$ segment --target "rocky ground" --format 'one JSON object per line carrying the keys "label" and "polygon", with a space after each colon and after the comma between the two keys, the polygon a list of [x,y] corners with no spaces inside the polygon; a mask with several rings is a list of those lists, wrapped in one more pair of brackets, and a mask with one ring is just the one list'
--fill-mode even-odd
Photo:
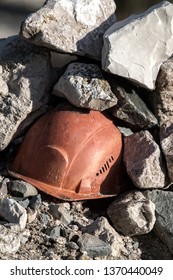
{"label": "rocky ground", "polygon": [[[114,11],[116,7],[113,0],[106,1],[102,0],[96,10],[86,3],[85,10],[79,3],[72,8],[66,5],[61,9],[56,9],[55,0],[48,0],[46,13],[42,8],[37,14],[33,13],[22,23],[20,35],[0,40],[0,158],[0,259],[53,259],[77,259],[164,260],[173,259],[173,194],[172,190],[173,174],[172,148],[173,140],[173,115],[172,90],[173,48],[172,23],[169,16],[173,11],[173,5],[165,2],[140,17],[132,17],[135,21],[135,29],[130,18],[123,23],[126,29],[119,30]],[[9,165],[30,126],[44,113],[62,104],[62,96],[84,113],[83,108],[91,110],[106,111],[106,115],[114,121],[122,133],[123,147],[124,176],[127,190],[116,197],[82,201],[62,201],[39,191],[33,186],[21,180],[15,179],[9,171]],[[59,57],[55,59],[57,55],[56,50],[72,54],[73,63],[67,62],[66,66],[61,68]],[[0,37],[17,34],[16,25],[10,35],[5,23]],[[21,13],[22,17],[27,16],[29,10],[36,10],[36,6],[31,6]],[[13,1],[4,1],[0,1],[6,11]],[[154,23],[155,37],[151,31]],[[38,9],[43,1],[37,1]],[[134,39],[128,41],[127,34]],[[147,38],[141,41],[141,34]],[[141,48],[134,51],[134,45]],[[57,28],[57,18],[61,19]],[[169,32],[162,36],[165,29]],[[25,150],[21,156],[25,159]],[[155,24],[159,18],[160,25]],[[104,46],[102,46],[102,35],[104,40]],[[122,40],[116,40],[118,35]],[[20,22],[25,18],[19,17]],[[17,3],[21,7],[21,0]],[[142,44],[148,40],[149,44]],[[153,48],[156,44],[159,48]]]}

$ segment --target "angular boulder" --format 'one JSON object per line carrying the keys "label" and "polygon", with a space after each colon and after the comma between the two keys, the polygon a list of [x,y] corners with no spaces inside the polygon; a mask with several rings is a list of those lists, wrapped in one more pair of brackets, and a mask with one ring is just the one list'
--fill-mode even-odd
{"label": "angular boulder", "polygon": [[102,66],[104,70],[129,79],[140,86],[153,90],[155,87],[155,83],[161,64],[168,59],[173,54],[173,5],[165,0],[149,9],[145,13],[138,15],[133,15],[122,21],[116,23],[107,30],[104,35],[104,43],[102,51]]}
{"label": "angular boulder", "polygon": [[131,192],[124,193],[120,196],[116,197],[112,204],[108,207],[107,211],[108,215],[112,222],[115,229],[124,235],[129,236],[139,235],[148,233],[152,230],[156,220],[155,215],[155,206],[153,202],[148,199],[139,191],[129,191]]}
{"label": "angular boulder", "polygon": [[65,72],[61,77],[55,86],[52,93],[57,96],[66,98],[69,102],[73,104],[74,106],[79,107],[102,111],[111,107],[117,103],[117,99],[113,93],[112,94],[111,88],[108,82],[104,78],[101,71],[98,66],[94,64],[76,63],[71,63],[67,68]]}
{"label": "angular boulder", "polygon": [[160,128],[160,141],[162,149],[163,152],[166,160],[166,163],[168,171],[169,178],[173,183],[173,124],[168,122],[163,124],[162,124]]}
{"label": "angular boulder", "polygon": [[105,32],[112,24],[116,22],[116,18],[114,13],[116,8],[115,2],[112,0],[76,0],[78,1],[70,0],[48,0],[40,10],[28,16],[28,17],[23,23],[21,27],[21,35],[25,38],[36,44],[50,48],[59,52],[71,53],[83,56],[87,55],[88,56],[99,60],[101,59],[102,37]]}
{"label": "angular boulder", "polygon": [[26,42],[17,36],[13,36],[6,39],[1,39],[0,42],[0,112],[0,150],[5,149],[12,139],[20,134],[30,123],[29,118],[33,120],[48,109],[46,106],[50,99],[50,89],[52,85],[52,81],[53,71],[51,65],[49,52],[41,48]]}
{"label": "angular boulder", "polygon": [[160,149],[158,145],[154,140],[152,136],[149,131],[142,131],[129,136],[124,138],[124,154],[123,158],[128,174],[137,188],[144,189],[161,188],[165,187],[166,183],[166,178],[165,173],[164,166]]}
{"label": "angular boulder", "polygon": [[173,124],[173,93],[172,95],[173,89],[173,57],[171,57],[171,58],[164,62],[161,67],[156,81],[156,90],[151,93],[148,98],[150,102],[155,115],[159,121],[161,125],[167,122],[172,122]]}

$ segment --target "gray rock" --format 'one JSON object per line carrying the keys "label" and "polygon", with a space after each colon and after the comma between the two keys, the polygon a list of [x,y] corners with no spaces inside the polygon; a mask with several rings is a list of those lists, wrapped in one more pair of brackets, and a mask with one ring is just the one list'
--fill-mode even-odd
{"label": "gray rock", "polygon": [[97,237],[103,241],[109,244],[110,244],[112,252],[111,255],[117,258],[122,250],[124,251],[125,250],[124,245],[122,238],[109,223],[107,219],[104,217],[98,217],[92,224],[87,227],[86,228],[85,232],[86,232],[93,235]]}
{"label": "gray rock", "polygon": [[45,233],[50,237],[53,239],[55,239],[60,236],[60,232],[61,230],[60,226],[53,226],[55,227],[47,228],[46,227]]}
{"label": "gray rock", "polygon": [[155,204],[156,218],[156,220],[154,228],[154,231],[158,236],[166,245],[169,249],[172,254],[173,254],[173,222],[172,224],[173,218],[173,192],[168,191],[156,190],[148,191],[148,190],[143,193]]}
{"label": "gray rock", "polygon": [[29,198],[21,199],[23,198],[15,197],[13,195],[13,199],[19,203],[17,204],[20,204],[24,209],[25,207],[25,209],[29,206],[30,202]]}
{"label": "gray rock", "polygon": [[112,222],[115,229],[125,235],[130,236],[145,234],[149,232],[153,229],[156,220],[155,213],[155,206],[153,202],[148,199],[139,191],[129,191],[131,192],[124,193],[120,196],[116,197],[112,204],[107,208],[107,213]]}
{"label": "gray rock", "polygon": [[85,233],[78,239],[77,243],[79,246],[79,248],[82,253],[87,252],[87,254],[88,256],[93,258],[97,257],[101,257],[106,256],[111,254],[111,249],[110,245],[102,241],[102,240],[95,236],[87,233]]}
{"label": "gray rock", "polygon": [[130,177],[135,185],[137,187],[141,189],[160,188],[165,187],[167,182],[165,174],[164,166],[160,149],[158,145],[154,140],[152,136],[149,131],[142,131],[129,136],[124,138],[124,155],[123,157],[127,172]]}
{"label": "gray rock", "polygon": [[172,33],[173,23],[172,19],[173,13],[173,5],[166,1],[162,1],[162,2],[154,6],[141,15],[133,15],[122,21],[116,23],[107,30],[104,35],[104,45],[102,51],[102,66],[104,70],[123,77],[127,78],[141,86],[150,89],[154,89],[156,80],[161,64],[171,56],[173,52],[173,38]]}
{"label": "gray rock", "polygon": [[18,137],[30,122],[28,119],[32,118],[32,121],[41,114],[43,113],[42,109],[47,104],[51,97],[50,90],[53,80],[53,72],[50,61],[50,53],[44,49],[35,46],[23,40],[18,36],[14,36],[9,38],[0,40],[0,86],[1,90],[0,99],[0,150],[3,150],[10,142],[14,137]]}
{"label": "gray rock", "polygon": [[7,183],[9,182],[8,178],[4,178],[6,179],[2,179],[2,181],[0,181],[0,200],[6,197],[6,196],[8,192]]}
{"label": "gray rock", "polygon": [[8,185],[8,189],[12,194],[13,195],[17,197],[20,197],[25,198],[37,195],[38,192],[36,188],[32,185],[24,181],[20,180],[11,180]]}
{"label": "gray rock", "polygon": [[129,136],[133,134],[133,132],[130,128],[119,126],[116,127],[119,129],[123,136]]}
{"label": "gray rock", "polygon": [[126,81],[110,77],[110,82],[111,88],[117,99],[118,101],[116,105],[110,108],[109,111],[112,115],[121,120],[130,128],[135,131],[138,131],[144,129],[148,129],[156,125],[157,125],[158,122],[156,118],[153,114],[147,107],[143,100],[140,97],[140,91],[138,91],[128,83]]}
{"label": "gray rock", "polygon": [[52,215],[54,219],[58,219],[59,220],[63,223],[67,225],[71,223],[73,219],[66,207],[60,204],[50,204],[49,207],[49,211],[51,215]]}
{"label": "gray rock", "polygon": [[152,106],[154,112],[156,116],[160,123],[161,124],[168,122],[173,122],[173,105],[172,107],[173,101],[173,94],[172,96],[173,88],[173,57],[171,57],[171,58],[164,62],[161,67],[156,82],[156,90],[152,92],[149,96],[149,100]]}
{"label": "gray rock", "polygon": [[117,99],[113,93],[112,94],[111,88],[108,82],[104,78],[101,71],[98,66],[94,64],[76,63],[71,63],[67,68],[65,72],[54,87],[53,94],[59,97],[63,97],[67,99],[71,103],[77,107],[82,107],[102,111],[111,107],[117,103]]}
{"label": "gray rock", "polygon": [[0,226],[0,253],[2,254],[6,254],[16,253],[18,250],[20,246],[20,239],[19,235],[18,235],[5,227],[1,225]]}
{"label": "gray rock", "polygon": [[5,198],[7,199],[2,200],[0,204],[0,217],[2,217],[2,218],[10,223],[12,223],[19,224],[22,231],[25,228],[27,220],[27,214],[25,209],[21,206],[13,199]]}
{"label": "gray rock", "polygon": [[86,55],[99,60],[101,56],[102,40],[102,36],[107,29],[114,23],[117,21],[114,13],[116,6],[113,0],[93,0],[89,1],[85,0],[80,1],[66,0],[48,0],[42,8],[36,12],[28,16],[28,17],[21,26],[21,35],[25,38],[32,41],[33,43],[50,48],[59,52],[78,54],[83,56]]}
{"label": "gray rock", "polygon": [[168,122],[166,123],[161,125],[160,130],[160,141],[162,149],[163,152],[165,157],[168,171],[169,178],[173,183],[173,124]]}
{"label": "gray rock", "polygon": [[32,197],[31,196],[29,207],[34,210],[38,210],[40,208],[41,204],[42,201],[41,196],[42,195],[38,194],[36,195]]}
{"label": "gray rock", "polygon": [[50,219],[48,215],[43,213],[40,213],[39,218],[41,222],[45,225],[47,225],[49,223]]}

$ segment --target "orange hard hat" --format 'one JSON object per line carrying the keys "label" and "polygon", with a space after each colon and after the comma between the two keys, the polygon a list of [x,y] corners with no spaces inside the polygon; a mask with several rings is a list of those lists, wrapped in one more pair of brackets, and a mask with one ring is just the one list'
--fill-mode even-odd
{"label": "orange hard hat", "polygon": [[123,189],[122,158],[122,137],[120,132],[109,118],[97,111],[91,111],[84,109],[78,109],[68,104],[69,105],[60,106],[50,111],[37,120],[27,133],[15,157],[9,167],[9,173],[13,176],[25,180],[44,192],[55,197],[65,200],[82,200],[100,198],[106,197],[118,194]]}

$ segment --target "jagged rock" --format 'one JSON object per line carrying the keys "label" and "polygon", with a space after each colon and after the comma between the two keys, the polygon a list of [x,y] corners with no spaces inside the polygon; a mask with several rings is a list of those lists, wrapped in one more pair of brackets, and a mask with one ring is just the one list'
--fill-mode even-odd
{"label": "jagged rock", "polygon": [[158,122],[156,118],[150,110],[149,110],[144,102],[140,97],[140,91],[138,91],[133,87],[126,81],[116,78],[111,75],[109,79],[109,82],[111,86],[111,88],[113,92],[117,98],[118,101],[116,105],[110,108],[109,111],[112,115],[124,122],[128,127],[135,131],[138,131],[144,129],[148,129],[156,125],[157,125]]}
{"label": "jagged rock", "polygon": [[10,230],[11,229],[8,229],[2,225],[0,225],[0,253],[4,254],[6,253],[10,254],[12,253],[16,253],[18,250],[20,246],[20,239],[19,235],[18,235]]}
{"label": "jagged rock", "polygon": [[162,188],[166,186],[167,181],[166,177],[160,149],[158,145],[154,140],[152,136],[149,131],[140,131],[124,138],[124,153],[123,157],[127,172],[130,177],[135,185],[137,187],[141,189]]}
{"label": "jagged rock", "polygon": [[82,253],[87,252],[87,255],[90,257],[99,257],[106,256],[111,254],[111,249],[110,245],[102,241],[102,240],[95,236],[87,233],[85,233],[78,239],[77,243],[79,246],[79,248]]}
{"label": "jagged rock", "polygon": [[156,208],[155,207],[156,215],[156,220],[154,228],[154,231],[158,236],[166,245],[169,249],[172,254],[173,254],[173,222],[172,224],[173,218],[173,192],[169,191],[155,190],[150,191],[148,190],[144,192],[144,195],[154,203]]}
{"label": "jagged rock", "polygon": [[52,215],[54,219],[58,219],[59,220],[63,223],[67,225],[70,224],[73,219],[66,207],[60,204],[50,204],[49,209],[50,214]]}
{"label": "jagged rock", "polygon": [[123,77],[127,78],[141,86],[150,89],[154,89],[156,80],[161,64],[171,56],[173,52],[173,38],[172,34],[173,24],[173,5],[165,0],[149,9],[145,13],[138,15],[133,15],[122,21],[116,23],[107,30],[104,35],[104,43],[102,51],[102,66],[104,70]]}
{"label": "jagged rock", "polygon": [[53,94],[59,97],[63,97],[67,99],[71,103],[77,107],[82,107],[102,111],[111,107],[117,103],[117,99],[113,93],[112,94],[111,88],[108,82],[104,78],[101,71],[98,66],[94,64],[76,63],[70,63],[65,72],[54,87]]}
{"label": "jagged rock", "polygon": [[149,98],[148,98],[152,106],[154,112],[156,116],[160,123],[161,124],[168,122],[173,122],[173,105],[172,107],[173,101],[173,94],[172,96],[173,88],[173,57],[171,57],[171,58],[164,62],[161,67],[156,82],[156,90],[150,93]]}
{"label": "jagged rock", "polygon": [[117,258],[122,250],[125,251],[124,245],[123,241],[121,237],[109,223],[107,219],[104,217],[98,217],[93,223],[86,227],[85,233],[86,232],[93,235],[97,237],[103,241],[109,244],[110,244],[112,252],[111,255]]}
{"label": "jagged rock", "polygon": [[81,1],[65,0],[48,0],[42,8],[36,12],[28,16],[28,17],[21,26],[21,35],[25,38],[32,41],[33,43],[48,47],[54,50],[67,53],[77,54],[82,56],[87,55],[96,59],[100,59],[102,44],[102,36],[107,29],[114,23],[117,21],[114,13],[116,8],[115,2],[112,0],[93,0],[89,1],[85,0]]}
{"label": "jagged rock", "polygon": [[32,197],[31,196],[29,207],[34,210],[38,210],[40,208],[41,204],[42,201],[41,196],[42,195],[38,194],[36,195]]}
{"label": "jagged rock", "polygon": [[112,204],[107,208],[107,213],[112,222],[115,229],[125,235],[130,236],[145,234],[152,230],[156,220],[155,213],[155,206],[153,202],[148,199],[139,191],[129,191],[131,192],[124,193],[115,198]]}
{"label": "jagged rock", "polygon": [[168,171],[169,179],[170,177],[171,182],[173,182],[173,124],[168,122],[166,123],[161,125],[160,130],[160,141],[162,149],[163,152],[165,157]]}
{"label": "jagged rock", "polygon": [[3,179],[3,177],[1,182],[1,178],[0,181],[0,200],[6,197],[6,196],[8,192],[7,184],[9,180],[8,178]]}
{"label": "jagged rock", "polygon": [[28,208],[27,211],[27,223],[29,223],[29,224],[33,222],[33,220],[34,222],[37,216],[38,212],[37,210],[34,210],[30,208]]}
{"label": "jagged rock", "polygon": [[10,223],[18,224],[20,225],[20,229],[23,230],[25,228],[27,220],[27,214],[25,209],[21,206],[13,199],[5,198],[7,199],[2,200],[0,204],[0,217],[2,217],[2,218]]}
{"label": "jagged rock", "polygon": [[53,239],[55,239],[60,236],[60,230],[61,230],[60,226],[53,226],[55,227],[47,228],[46,227],[45,233],[50,237]]}
{"label": "jagged rock", "polygon": [[50,61],[50,56],[49,52],[42,48],[33,45],[23,40],[19,36],[15,36],[5,39],[0,39],[0,103],[1,104],[0,111],[0,151],[7,147],[7,146],[14,137],[18,137],[27,126],[28,124],[45,111],[45,107],[51,97],[50,90],[54,76]]}
{"label": "jagged rock", "polygon": [[13,197],[15,196],[11,197],[16,201],[24,208],[25,208],[25,209],[29,206],[30,202],[29,198],[24,198],[24,199],[20,197]]}
{"label": "jagged rock", "polygon": [[11,180],[8,185],[8,189],[12,194],[13,195],[19,197],[25,198],[37,195],[38,192],[36,188],[30,184],[24,181],[20,180]]}

